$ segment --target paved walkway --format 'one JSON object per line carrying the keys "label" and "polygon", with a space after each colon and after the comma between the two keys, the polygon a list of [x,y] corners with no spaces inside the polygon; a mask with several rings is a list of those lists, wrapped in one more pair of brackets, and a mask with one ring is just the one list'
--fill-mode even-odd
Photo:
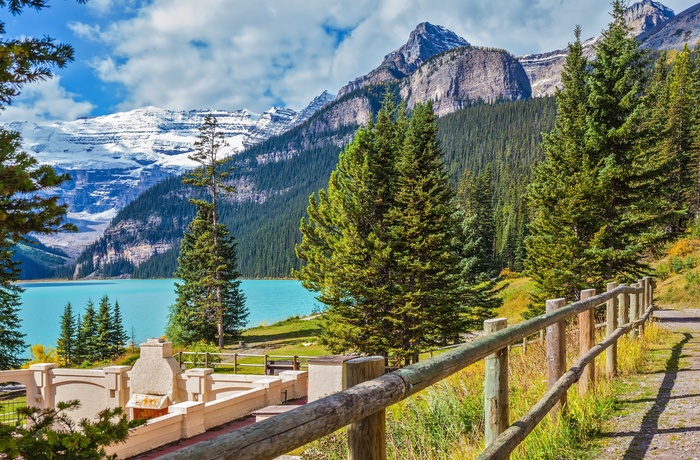
{"label": "paved walkway", "polygon": [[[192,438],[180,440],[180,441],[160,447],[132,458],[132,460],[147,460],[156,459],[164,455],[181,449],[211,438],[236,430],[255,423],[255,416],[249,416],[240,420],[234,421],[229,423],[212,429]],[[290,401],[286,404],[293,405],[304,405],[307,401],[307,397]],[[278,457],[279,460],[294,459],[299,457],[286,456]]]}
{"label": "paved walkway", "polygon": [[613,425],[615,431],[603,434],[611,439],[597,459],[671,459],[675,460],[700,459],[700,310],[672,310],[660,309],[653,314],[662,327],[672,332],[675,344],[669,349],[657,351],[661,365],[652,370],[642,379],[634,380],[639,384],[622,399],[624,415],[617,418]]}

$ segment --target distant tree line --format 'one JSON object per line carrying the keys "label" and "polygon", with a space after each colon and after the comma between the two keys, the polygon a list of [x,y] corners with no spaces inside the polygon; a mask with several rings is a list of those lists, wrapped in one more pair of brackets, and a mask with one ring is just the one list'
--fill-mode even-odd
{"label": "distant tree line", "polygon": [[72,305],[69,303],[64,307],[64,311],[60,319],[60,334],[57,342],[56,351],[60,363],[65,366],[79,366],[83,364],[111,360],[123,354],[128,341],[128,336],[123,326],[121,310],[117,300],[113,307],[108,297],[103,295],[96,310],[93,301],[89,299],[82,315],[74,313]]}

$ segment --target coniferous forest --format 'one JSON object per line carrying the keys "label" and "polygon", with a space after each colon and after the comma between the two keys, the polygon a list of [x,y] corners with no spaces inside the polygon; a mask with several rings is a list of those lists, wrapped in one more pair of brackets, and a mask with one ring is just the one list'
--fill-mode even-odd
{"label": "coniferous forest", "polygon": [[[300,268],[294,253],[294,245],[300,241],[299,222],[304,214],[310,193],[325,186],[343,145],[350,140],[358,126],[344,126],[339,129],[311,135],[305,131],[306,124],[248,149],[233,160],[237,187],[241,189],[241,183],[254,183],[256,194],[244,200],[235,195],[221,205],[221,218],[238,240],[239,269],[245,278],[270,278],[289,277],[293,268]],[[541,134],[552,128],[556,110],[553,97],[530,100],[492,104],[478,104],[438,119],[438,134],[451,182],[456,189],[465,170],[477,175],[488,169],[492,172],[494,188],[495,248],[500,263],[517,270],[521,268],[521,259],[516,256],[521,245],[527,220],[522,197],[530,176],[530,165],[541,158]],[[165,180],[148,190],[122,210],[112,223],[119,230],[95,242],[78,260],[78,276],[82,277],[96,271],[100,276],[115,276],[130,272],[134,278],[172,277],[177,265],[177,256],[180,237],[195,214],[195,208],[188,201],[188,197],[197,197],[198,192],[190,187],[182,185],[180,176]],[[174,242],[173,249],[159,253],[137,267],[130,266],[130,262],[118,261],[95,268],[92,262],[92,253],[105,253],[108,244],[115,248],[133,241],[160,242]],[[372,101],[372,109],[378,111],[384,94],[393,89],[385,85],[376,85],[357,91]],[[254,168],[250,166],[258,156],[281,151],[297,151],[296,155],[285,161],[265,163]],[[136,231],[130,223],[138,221],[149,223]],[[323,110],[310,120],[323,115]]]}

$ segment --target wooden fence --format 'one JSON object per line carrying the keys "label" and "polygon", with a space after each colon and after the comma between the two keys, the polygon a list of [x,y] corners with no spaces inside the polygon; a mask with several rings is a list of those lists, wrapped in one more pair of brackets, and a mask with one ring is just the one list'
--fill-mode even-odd
{"label": "wooden fence", "polygon": [[[616,341],[625,334],[637,339],[644,335],[644,326],[653,309],[653,293],[651,277],[646,277],[632,286],[609,284],[606,292],[596,295],[594,290],[583,290],[579,301],[566,305],[564,299],[548,300],[546,314],[506,328],[504,318],[485,321],[485,336],[438,356],[384,375],[377,365],[379,356],[348,361],[347,376],[354,383],[366,380],[348,389],[255,424],[199,443],[162,457],[171,460],[188,458],[254,460],[272,459],[320,438],[348,425],[349,460],[382,460],[386,458],[385,422],[384,409],[486,357],[485,408],[487,448],[478,459],[505,459],[551,410],[555,418],[565,408],[567,390],[578,380],[580,393],[588,392],[595,380],[594,358],[607,349],[606,373],[611,377],[616,374]],[[507,355],[509,346],[543,330],[547,330],[548,392],[519,420],[510,424],[508,418]],[[578,316],[580,355],[572,367],[566,370],[566,321]],[[606,304],[606,339],[595,345],[595,309]]]}
{"label": "wooden fence", "polygon": [[274,375],[276,371],[308,369],[307,361],[315,356],[255,354],[235,353],[195,352],[180,351],[176,356],[181,369],[189,367],[225,368],[234,374],[241,372],[250,374],[252,369],[261,368],[261,374]]}

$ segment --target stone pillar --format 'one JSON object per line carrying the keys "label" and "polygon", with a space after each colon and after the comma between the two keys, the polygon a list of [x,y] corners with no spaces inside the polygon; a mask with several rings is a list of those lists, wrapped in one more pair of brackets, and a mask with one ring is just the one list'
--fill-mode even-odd
{"label": "stone pillar", "polygon": [[261,387],[266,389],[266,405],[280,405],[283,401],[282,393],[281,389],[282,385],[282,379],[278,377],[265,377],[267,378],[256,379],[252,382],[253,386],[257,387]]}
{"label": "stone pillar", "polygon": [[203,433],[206,431],[204,422],[205,406],[204,402],[186,401],[168,407],[168,413],[173,414],[183,414],[182,433],[183,438],[189,438]]}
{"label": "stone pillar", "polygon": [[34,371],[34,380],[36,384],[34,391],[30,391],[27,387],[27,405],[29,406],[43,408],[53,408],[55,403],[52,388],[52,381],[51,370],[56,368],[59,366],[54,363],[42,363],[38,364],[30,365],[30,370]]}
{"label": "stone pillar", "polygon": [[211,381],[208,376],[214,373],[214,369],[210,368],[195,368],[187,370],[185,373],[186,381],[186,389],[188,397],[188,401],[195,401],[205,403],[210,401]]}
{"label": "stone pillar", "polygon": [[298,399],[307,396],[308,375],[307,371],[282,371],[278,376],[284,380],[293,380],[294,382],[293,390],[292,394],[289,394],[287,399]]}
{"label": "stone pillar", "polygon": [[110,366],[104,368],[105,376],[105,389],[109,392],[108,397],[112,407],[118,407],[125,408],[129,398],[129,388],[127,383],[128,379],[128,372],[131,368],[131,366]]}
{"label": "stone pillar", "polygon": [[343,390],[347,388],[345,366],[345,362],[358,356],[342,355],[340,356],[325,356],[308,360],[308,403],[313,401]]}

